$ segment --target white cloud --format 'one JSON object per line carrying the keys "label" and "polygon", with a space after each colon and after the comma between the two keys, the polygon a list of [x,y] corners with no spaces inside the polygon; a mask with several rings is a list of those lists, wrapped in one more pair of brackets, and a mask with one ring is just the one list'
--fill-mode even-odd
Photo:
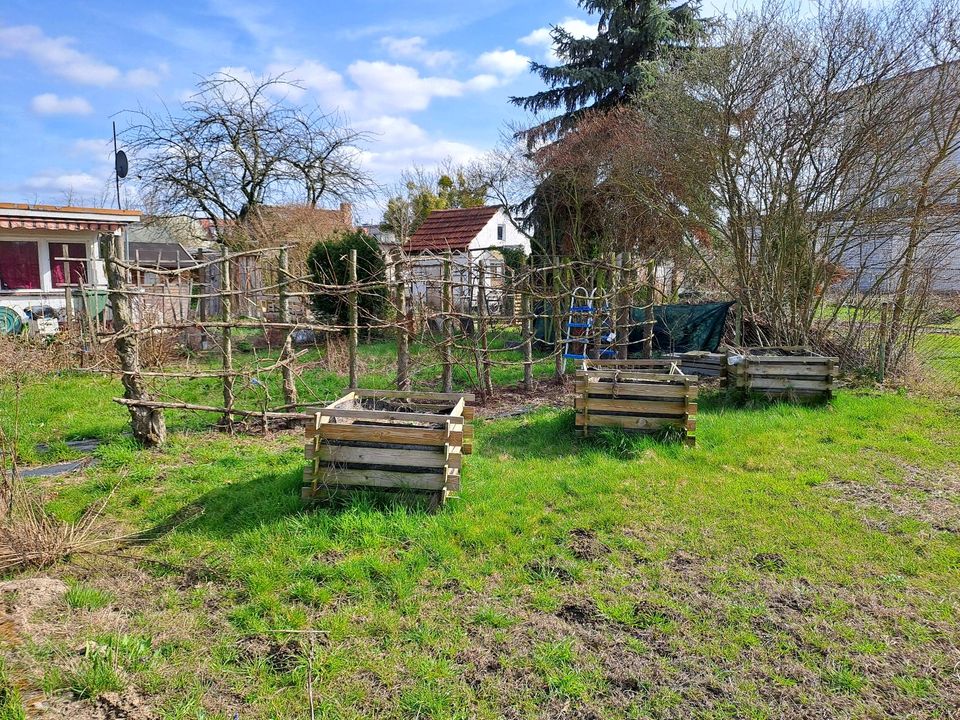
{"label": "white cloud", "polygon": [[392,57],[399,59],[414,61],[432,69],[453,65],[456,59],[456,53],[448,50],[427,50],[426,41],[423,37],[417,36],[402,38],[389,36],[381,39],[381,44]]}
{"label": "white cloud", "polygon": [[449,159],[456,163],[465,163],[483,156],[484,150],[466,143],[427,137],[421,143],[399,147],[375,147],[362,153],[361,159],[366,169],[379,177],[396,177],[400,173],[415,166],[430,167]]}
{"label": "white cloud", "polygon": [[464,87],[470,91],[483,92],[499,86],[503,84],[503,80],[495,75],[489,74],[479,74],[464,83]]}
{"label": "white cloud", "polygon": [[79,96],[62,98],[52,93],[46,93],[34,97],[31,102],[31,108],[36,114],[47,115],[61,114],[68,115],[82,115],[90,113],[94,110],[87,100]]}
{"label": "white cloud", "polygon": [[369,132],[374,135],[373,145],[393,148],[403,146],[423,144],[427,138],[427,134],[422,128],[406,118],[401,117],[384,115],[371,118],[357,123],[357,129]]}
{"label": "white cloud", "polygon": [[119,69],[75,48],[75,40],[68,37],[47,37],[39,27],[25,25],[21,26],[0,26],[0,57],[24,56],[49,73],[79,84],[106,86],[124,82],[134,86],[155,85],[160,79],[163,70],[157,71],[140,68],[124,73]]}
{"label": "white cloud", "polygon": [[69,151],[72,156],[90,158],[100,161],[105,160],[112,163],[112,140],[108,139],[83,138],[74,140],[71,144]]}
{"label": "white cloud", "polygon": [[497,50],[481,53],[476,62],[476,67],[507,78],[513,78],[527,71],[529,66],[530,58],[517,52],[513,49],[505,50]]}
{"label": "white cloud", "polygon": [[272,11],[270,3],[250,3],[237,0],[210,0],[210,9],[220,16],[232,22],[258,43],[263,44],[269,43],[283,33],[280,24],[271,17]]}
{"label": "white cloud", "polygon": [[[553,48],[553,43],[551,35],[552,27],[540,27],[518,40],[522,44],[535,47],[543,48],[544,56],[548,61],[554,62],[558,60]],[[576,18],[568,17],[556,24],[565,30],[575,38],[592,38],[597,36],[598,32],[597,24]]]}
{"label": "white cloud", "polygon": [[462,95],[466,87],[465,83],[451,78],[435,77],[423,77],[412,67],[377,61],[357,61],[348,66],[347,73],[356,86],[359,97],[359,103],[362,110],[385,113],[420,111],[426,109],[434,97],[456,97]]}
{"label": "white cloud", "polygon": [[34,175],[24,182],[24,188],[30,191],[44,192],[50,195],[57,193],[73,193],[94,196],[104,191],[107,181],[106,177],[98,177],[92,174],[84,172],[51,172]]}

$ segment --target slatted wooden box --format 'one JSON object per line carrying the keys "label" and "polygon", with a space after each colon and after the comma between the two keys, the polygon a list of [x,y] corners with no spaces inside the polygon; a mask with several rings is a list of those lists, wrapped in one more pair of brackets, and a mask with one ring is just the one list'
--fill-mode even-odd
{"label": "slatted wooden box", "polygon": [[692,445],[695,441],[698,382],[696,377],[677,372],[671,373],[610,369],[577,371],[575,378],[575,396],[576,426],[579,435],[587,436],[593,428],[612,427],[645,433],[655,433],[667,430],[675,430],[682,434],[686,443]]}
{"label": "slatted wooden box", "polygon": [[690,351],[690,352],[668,355],[663,358],[678,363],[684,374],[695,375],[701,378],[720,378],[722,384],[727,378],[727,353],[714,353],[703,351]]}
{"label": "slatted wooden box", "polygon": [[822,400],[831,399],[835,384],[835,375],[839,358],[808,354],[764,354],[764,348],[756,348],[739,357],[731,356],[729,368],[729,373],[734,380],[736,389],[745,394],[756,393],[772,399],[799,399]]}
{"label": "slatted wooden box", "polygon": [[459,489],[463,455],[472,453],[474,396],[470,394],[421,393],[357,389],[318,411],[306,430],[304,485],[302,495],[307,500],[326,498],[338,491],[357,487],[402,489],[432,493],[432,504],[440,504]]}

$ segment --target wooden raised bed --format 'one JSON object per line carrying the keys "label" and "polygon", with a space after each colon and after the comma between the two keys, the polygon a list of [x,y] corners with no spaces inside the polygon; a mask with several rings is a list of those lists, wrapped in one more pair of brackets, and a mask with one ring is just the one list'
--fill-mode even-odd
{"label": "wooden raised bed", "polygon": [[635,371],[653,373],[668,373],[676,370],[679,363],[675,360],[667,358],[645,359],[629,358],[627,359],[587,359],[582,361],[579,369],[592,370],[606,370],[610,369]]}
{"label": "wooden raised bed", "polygon": [[692,445],[695,441],[698,383],[696,377],[685,375],[681,372],[665,373],[612,369],[599,370],[581,370],[576,373],[575,390],[576,429],[581,436],[587,436],[592,428],[615,427],[630,431],[654,433],[672,429],[683,434],[686,443]]}
{"label": "wooden raised bed", "polygon": [[727,353],[712,353],[704,351],[691,351],[689,352],[665,356],[665,358],[678,363],[684,373],[702,378],[709,377],[721,378],[721,382],[725,382],[727,377]]}
{"label": "wooden raised bed", "polygon": [[753,348],[737,359],[732,356],[729,371],[739,392],[760,394],[772,399],[831,399],[833,391],[838,358],[822,356],[803,351],[786,353],[775,349],[765,353],[763,348]]}
{"label": "wooden raised bed", "polygon": [[362,390],[358,389],[348,393],[333,403],[316,411],[313,422],[306,429],[304,485],[302,495],[305,500],[322,499],[338,491],[357,487],[401,489],[432,493],[432,504],[439,505],[459,489],[463,455],[472,453],[474,408],[466,404],[475,401],[471,394]]}

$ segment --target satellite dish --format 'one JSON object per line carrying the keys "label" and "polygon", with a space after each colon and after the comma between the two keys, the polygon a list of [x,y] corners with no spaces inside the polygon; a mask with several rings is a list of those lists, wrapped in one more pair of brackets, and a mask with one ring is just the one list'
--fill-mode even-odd
{"label": "satellite dish", "polygon": [[128,160],[126,154],[122,150],[116,152],[115,159],[115,165],[116,173],[118,178],[125,178],[128,173]]}

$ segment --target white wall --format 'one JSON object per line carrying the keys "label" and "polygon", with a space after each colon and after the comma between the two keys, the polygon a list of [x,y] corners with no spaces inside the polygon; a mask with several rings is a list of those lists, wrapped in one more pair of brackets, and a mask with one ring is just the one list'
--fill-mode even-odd
{"label": "white wall", "polygon": [[[505,211],[501,208],[488,222],[467,248],[473,254],[485,249],[494,249],[502,247],[516,247],[522,249],[525,255],[529,255],[531,251],[530,241],[511,221]],[[504,240],[498,240],[498,226],[504,226]]]}

